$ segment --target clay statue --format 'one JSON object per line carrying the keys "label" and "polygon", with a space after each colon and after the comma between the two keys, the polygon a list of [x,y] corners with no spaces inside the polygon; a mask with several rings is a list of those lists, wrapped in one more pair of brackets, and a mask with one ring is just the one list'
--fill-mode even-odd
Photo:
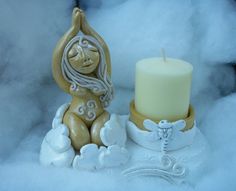
{"label": "clay statue", "polygon": [[79,150],[83,146],[89,143],[94,143],[98,145],[102,145],[102,142],[100,138],[100,130],[109,119],[110,115],[105,109],[109,104],[113,97],[113,86],[111,80],[111,65],[109,51],[107,46],[103,39],[90,27],[86,20],[84,12],[78,8],[73,9],[72,24],[70,28],[59,41],[53,53],[53,62],[52,66],[53,76],[59,87],[64,91],[72,96],[72,100],[68,109],[63,118],[63,123],[69,128],[69,135],[74,149]]}

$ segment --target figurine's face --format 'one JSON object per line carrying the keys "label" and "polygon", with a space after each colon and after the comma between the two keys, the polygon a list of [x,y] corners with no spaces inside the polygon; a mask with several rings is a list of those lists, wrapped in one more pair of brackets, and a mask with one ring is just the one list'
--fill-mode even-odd
{"label": "figurine's face", "polygon": [[74,69],[80,73],[85,74],[89,74],[93,72],[97,67],[99,63],[99,53],[97,48],[87,42],[87,46],[84,47],[80,46],[78,42],[74,44],[73,45],[68,52],[68,60],[71,65]]}

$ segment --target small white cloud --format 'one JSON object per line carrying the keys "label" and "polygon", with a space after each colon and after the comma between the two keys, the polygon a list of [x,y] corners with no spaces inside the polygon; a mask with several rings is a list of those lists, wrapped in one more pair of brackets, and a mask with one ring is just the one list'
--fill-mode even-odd
{"label": "small white cloud", "polygon": [[128,150],[123,147],[119,147],[118,145],[114,145],[109,147],[100,154],[99,159],[100,162],[102,166],[106,167],[110,167],[119,166],[125,164],[129,159],[130,154],[129,156]]}
{"label": "small white cloud", "polygon": [[101,168],[98,159],[100,154],[104,147],[97,148],[99,147],[95,144],[89,144],[84,146],[83,146],[80,151],[81,154],[76,156],[73,162],[73,167],[77,169],[95,170]]}
{"label": "small white cloud", "polygon": [[52,147],[52,149],[60,153],[65,151],[69,149],[71,146],[71,141],[69,137],[68,138],[69,134],[68,128],[64,125],[62,124],[55,128],[50,130],[47,134],[45,138],[47,143]]}
{"label": "small white cloud", "polygon": [[94,144],[89,144],[84,146],[81,149],[81,154],[76,156],[73,162],[73,167],[77,169],[92,170],[100,169],[110,167],[114,167],[119,166],[124,164],[128,161],[129,157],[129,155],[128,151],[124,148],[120,147],[117,145],[106,147],[101,146],[99,149],[98,146]]}
{"label": "small white cloud", "polygon": [[114,114],[112,114],[109,121],[105,123],[104,127],[101,129],[100,134],[101,139],[104,144],[104,145],[109,146],[114,145],[118,145],[122,147],[125,145],[127,139],[126,130],[124,125],[122,125],[121,120],[118,115]]}
{"label": "small white cloud", "polygon": [[61,124],[62,124],[64,113],[65,115],[65,112],[68,108],[70,104],[71,103],[66,103],[62,105],[58,108],[52,123],[52,128],[56,128],[57,127]]}
{"label": "small white cloud", "polygon": [[71,141],[68,136],[69,136],[69,132],[67,127],[65,125],[61,124],[59,126],[50,130],[45,137],[43,141],[41,146],[40,157],[40,163],[47,166],[50,165],[65,167],[66,166],[70,166],[75,155],[75,153],[71,145]]}

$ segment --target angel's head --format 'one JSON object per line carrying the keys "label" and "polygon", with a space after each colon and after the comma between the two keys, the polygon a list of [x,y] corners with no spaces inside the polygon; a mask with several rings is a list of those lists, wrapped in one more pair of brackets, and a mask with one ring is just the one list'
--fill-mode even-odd
{"label": "angel's head", "polygon": [[67,54],[68,60],[68,61],[73,68],[74,69],[78,72],[82,74],[89,74],[95,71],[99,64],[100,60],[100,55],[98,50],[97,47],[92,44],[92,43],[85,39],[81,39],[81,40],[74,43],[69,49]]}

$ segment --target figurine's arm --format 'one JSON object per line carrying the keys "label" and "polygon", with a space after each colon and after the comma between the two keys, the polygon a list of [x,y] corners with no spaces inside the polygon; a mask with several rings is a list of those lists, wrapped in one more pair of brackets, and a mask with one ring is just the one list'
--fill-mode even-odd
{"label": "figurine's arm", "polygon": [[52,65],[53,76],[55,80],[61,89],[68,93],[70,92],[70,86],[71,84],[64,79],[61,68],[61,63],[63,55],[64,50],[69,41],[75,36],[76,36],[80,29],[80,23],[81,23],[80,19],[81,15],[81,10],[77,8],[76,7],[73,11],[72,21],[72,25],[71,27],[64,35],[57,44],[53,54],[53,58]]}
{"label": "figurine's arm", "polygon": [[106,62],[107,64],[107,70],[109,75],[111,76],[111,64],[110,55],[108,47],[105,42],[102,38],[88,23],[85,17],[85,16],[84,12],[81,12],[81,29],[84,34],[92,36],[96,39],[97,39],[97,40],[104,50]]}

